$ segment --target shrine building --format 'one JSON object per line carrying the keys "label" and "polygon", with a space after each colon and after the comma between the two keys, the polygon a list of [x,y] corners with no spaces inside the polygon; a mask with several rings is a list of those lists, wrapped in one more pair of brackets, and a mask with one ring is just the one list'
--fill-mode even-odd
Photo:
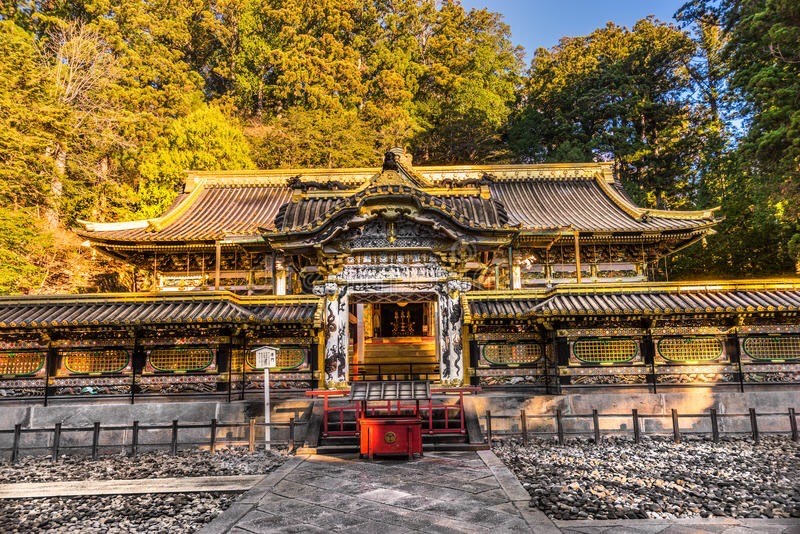
{"label": "shrine building", "polygon": [[430,380],[443,386],[525,387],[558,394],[566,389],[629,388],[650,391],[685,385],[703,385],[740,390],[757,385],[797,384],[800,377],[800,280],[653,282],[657,267],[668,255],[691,245],[702,255],[700,244],[720,220],[714,211],[664,211],[637,207],[626,195],[608,163],[415,167],[402,149],[392,149],[377,168],[189,172],[181,195],[164,215],[152,219],[110,223],[82,222],[77,232],[94,250],[131,264],[147,285],[132,293],[0,298],[0,390],[8,397],[86,394],[133,395],[199,392],[238,395],[264,386],[250,349],[267,344],[280,348],[273,386],[287,391],[346,387],[357,380]]}

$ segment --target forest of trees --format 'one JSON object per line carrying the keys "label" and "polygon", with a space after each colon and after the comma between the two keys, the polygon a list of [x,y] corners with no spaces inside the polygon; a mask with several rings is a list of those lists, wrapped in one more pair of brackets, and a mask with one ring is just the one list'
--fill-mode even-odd
{"label": "forest of trees", "polygon": [[174,199],[182,185],[184,169],[375,166],[388,146],[406,146],[417,164],[573,162],[614,159],[621,182],[639,205],[673,209],[696,209],[722,205],[719,235],[670,259],[669,277],[771,277],[800,270],[800,3],[795,0],[690,0],[676,14],[677,25],[647,18],[626,29],[610,23],[585,36],[563,39],[553,48],[536,50],[528,67],[500,15],[487,10],[466,10],[455,0],[51,0],[0,3],[0,293],[94,291],[124,284],[107,260],[92,257],[70,230],[77,220],[121,220],[159,215]]}

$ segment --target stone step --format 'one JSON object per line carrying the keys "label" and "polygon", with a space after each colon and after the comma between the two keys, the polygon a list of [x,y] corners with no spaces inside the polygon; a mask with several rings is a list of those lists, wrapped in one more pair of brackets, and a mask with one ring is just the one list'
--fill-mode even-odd
{"label": "stone step", "polygon": [[438,357],[434,354],[416,355],[404,355],[400,354],[390,355],[384,355],[378,356],[365,354],[365,363],[434,363],[438,361]]}
{"label": "stone step", "polygon": [[405,354],[411,353],[426,354],[436,354],[436,347],[397,346],[374,346],[366,345],[363,351],[367,354],[396,354],[400,353]]}

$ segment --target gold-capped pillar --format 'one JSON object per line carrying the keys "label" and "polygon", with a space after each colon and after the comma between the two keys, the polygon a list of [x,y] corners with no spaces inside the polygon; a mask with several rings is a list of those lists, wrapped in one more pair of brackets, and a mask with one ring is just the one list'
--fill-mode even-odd
{"label": "gold-capped pillar", "polygon": [[287,270],[284,261],[281,259],[277,259],[274,270],[275,275],[274,282],[275,295],[286,295],[287,291]]}
{"label": "gold-capped pillar", "polygon": [[220,290],[221,266],[221,241],[217,240],[215,243],[215,282],[214,287],[216,291]]}
{"label": "gold-capped pillar", "polygon": [[330,277],[326,282],[314,286],[314,294],[324,297],[323,312],[323,329],[325,333],[325,350],[323,374],[325,385],[328,389],[343,389],[348,387],[349,377],[348,361],[349,327],[349,316],[347,286],[336,281],[334,277]]}
{"label": "gold-capped pillar", "polygon": [[575,262],[576,262],[576,282],[580,284],[582,281],[582,275],[580,255],[579,232],[576,230],[574,234]]}

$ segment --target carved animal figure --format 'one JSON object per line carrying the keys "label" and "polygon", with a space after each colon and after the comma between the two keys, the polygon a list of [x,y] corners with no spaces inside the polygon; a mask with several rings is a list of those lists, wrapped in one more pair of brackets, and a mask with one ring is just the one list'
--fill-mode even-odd
{"label": "carved animal figure", "polygon": [[451,375],[451,353],[450,340],[449,335],[445,334],[443,337],[442,358],[443,367],[441,375],[443,379],[449,379]]}
{"label": "carved animal figure", "polygon": [[307,180],[309,181],[303,181],[298,174],[287,181],[287,186],[291,189],[298,189],[305,193],[312,189],[317,190],[343,190],[350,189],[349,186],[339,181],[331,181],[323,182]]}
{"label": "carved animal figure", "polygon": [[449,315],[450,325],[457,326],[460,321],[462,317],[462,311],[461,307],[458,303],[454,303],[456,304],[451,305],[451,309]]}
{"label": "carved animal figure", "polygon": [[327,308],[328,308],[327,319],[326,318],[327,331],[331,334],[335,333],[337,330],[336,317],[332,306],[333,302],[329,302]]}
{"label": "carved animal figure", "polygon": [[456,354],[456,357],[453,363],[457,375],[460,375],[462,371],[459,362],[462,358],[462,349],[461,334],[457,329],[454,333],[454,343],[453,349]]}

